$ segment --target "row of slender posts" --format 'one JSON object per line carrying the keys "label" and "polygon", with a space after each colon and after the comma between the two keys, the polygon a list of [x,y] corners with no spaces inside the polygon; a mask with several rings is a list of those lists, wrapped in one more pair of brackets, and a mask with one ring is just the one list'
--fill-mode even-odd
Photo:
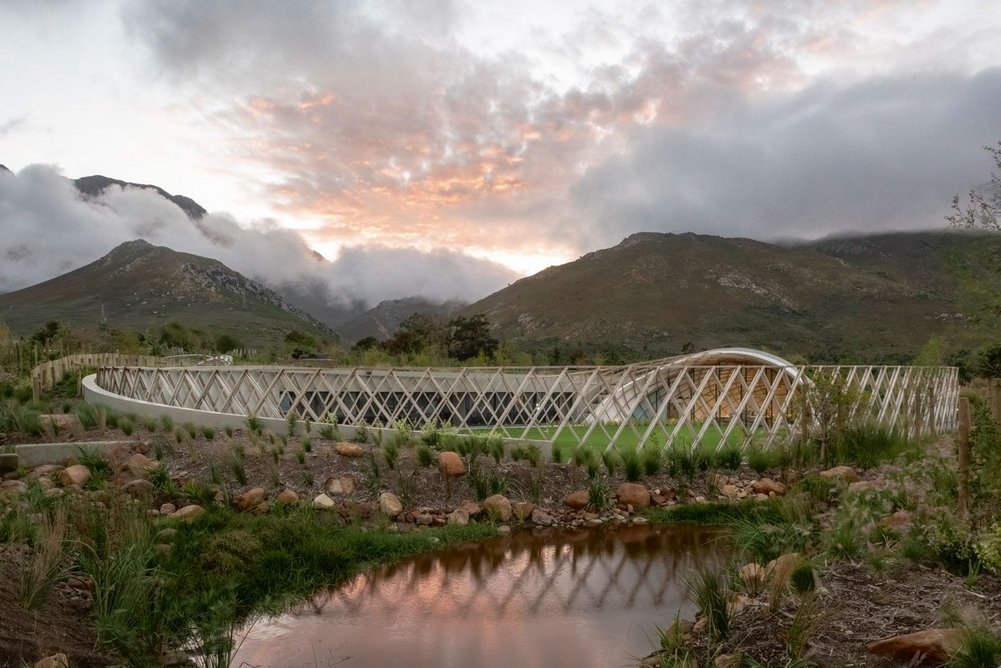
{"label": "row of slender posts", "polygon": [[[958,463],[958,513],[962,519],[968,518],[970,503],[970,459],[971,411],[969,399],[965,396],[959,398],[958,415],[957,453]],[[989,387],[989,404],[993,420],[997,425],[1001,426],[1001,379],[991,379]]]}

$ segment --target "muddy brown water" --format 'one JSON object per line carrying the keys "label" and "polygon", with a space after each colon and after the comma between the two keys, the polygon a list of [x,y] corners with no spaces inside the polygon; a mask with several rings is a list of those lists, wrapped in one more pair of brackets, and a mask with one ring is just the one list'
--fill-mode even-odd
{"label": "muddy brown water", "polygon": [[294,668],[341,666],[348,667],[532,668],[633,666],[657,645],[656,625],[667,626],[678,612],[691,617],[692,605],[686,600],[684,579],[697,565],[722,558],[729,547],[720,531],[702,527],[649,525],[584,531],[526,531],[473,544],[460,545],[367,572],[281,616],[257,621],[245,634],[232,666]]}

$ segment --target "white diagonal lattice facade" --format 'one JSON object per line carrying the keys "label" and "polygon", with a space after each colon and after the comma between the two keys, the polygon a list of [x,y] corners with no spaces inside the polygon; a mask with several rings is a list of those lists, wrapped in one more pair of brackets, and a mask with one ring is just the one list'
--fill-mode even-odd
{"label": "white diagonal lattice facade", "polygon": [[728,349],[616,367],[576,367],[393,369],[270,367],[102,368],[96,382],[104,391],[136,401],[242,417],[285,418],[291,413],[308,421],[336,420],[343,425],[388,426],[403,421],[418,429],[431,424],[516,440],[571,444],[586,443],[603,448],[767,446],[805,432],[822,430],[835,421],[872,424],[898,429],[915,438],[955,429],[959,371],[952,367],[862,366],[797,366],[757,351]]}

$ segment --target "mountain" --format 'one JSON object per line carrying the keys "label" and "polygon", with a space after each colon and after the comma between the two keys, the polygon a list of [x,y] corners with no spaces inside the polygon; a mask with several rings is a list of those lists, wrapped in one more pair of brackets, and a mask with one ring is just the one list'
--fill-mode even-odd
{"label": "mountain", "polygon": [[232,334],[246,345],[274,343],[294,328],[329,340],[337,336],[323,324],[290,304],[277,293],[247,278],[215,260],[152,245],[142,239],[121,244],[95,262],[39,284],[0,296],[0,318],[16,333],[28,335],[52,319],[83,329],[95,329],[103,322],[115,327],[141,330],[162,325],[175,320],[187,327]]}
{"label": "mountain", "polygon": [[524,279],[461,310],[462,314],[486,313],[500,338],[534,349],[617,349],[631,357],[651,357],[719,346],[751,346],[818,361],[848,360],[910,360],[933,335],[947,336],[952,349],[987,335],[968,325],[966,316],[1001,289],[1001,249],[1001,235],[942,231],[847,237],[783,246],[745,239],[691,234],[638,233],[611,247]]}
{"label": "mountain", "polygon": [[192,199],[181,195],[173,195],[156,185],[132,183],[100,175],[93,175],[75,179],[73,182],[76,188],[83,194],[92,197],[96,197],[102,193],[111,185],[116,185],[122,187],[130,187],[153,190],[179,207],[193,220],[198,220],[206,214],[207,210]]}
{"label": "mountain", "polygon": [[408,298],[382,301],[376,306],[338,325],[336,329],[346,343],[352,343],[367,337],[373,337],[380,340],[384,340],[390,337],[404,320],[416,313],[426,314],[447,320],[466,304],[460,301],[435,302],[421,297]]}

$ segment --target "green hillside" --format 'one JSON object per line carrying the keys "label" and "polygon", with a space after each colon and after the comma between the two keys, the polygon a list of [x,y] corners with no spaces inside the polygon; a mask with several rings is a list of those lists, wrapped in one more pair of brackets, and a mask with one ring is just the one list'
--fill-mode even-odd
{"label": "green hillside", "polygon": [[952,349],[990,339],[992,330],[969,319],[991,295],[1001,294],[1001,255],[1001,235],[944,231],[903,233],[833,239],[787,247],[750,240],[691,234],[635,234],[615,246],[530,276],[464,309],[462,313],[486,313],[500,337],[527,348],[610,349],[637,358],[722,346],[750,346],[814,360],[908,360],[933,336],[944,336]]}
{"label": "green hillside", "polygon": [[337,337],[329,328],[287,303],[281,296],[212,259],[155,246],[141,240],[121,244],[95,262],[42,283],[0,296],[0,317],[16,334],[30,334],[50,320],[64,322],[77,329],[95,330],[103,323],[116,328],[143,330],[176,321],[187,327],[235,334],[246,346],[279,342],[288,331],[297,330],[329,339]]}

